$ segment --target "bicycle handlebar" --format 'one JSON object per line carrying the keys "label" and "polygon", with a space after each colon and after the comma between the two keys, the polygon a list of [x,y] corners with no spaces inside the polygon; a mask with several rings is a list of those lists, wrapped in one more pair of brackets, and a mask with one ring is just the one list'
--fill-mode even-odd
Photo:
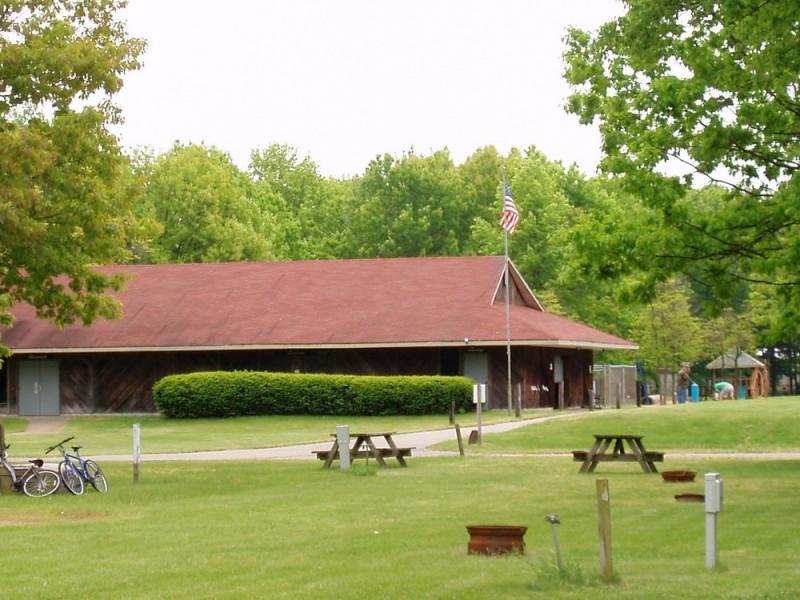
{"label": "bicycle handlebar", "polygon": [[49,454],[50,452],[66,443],[75,438],[73,437],[75,436],[71,436],[54,445],[50,447],[45,450],[45,454]]}

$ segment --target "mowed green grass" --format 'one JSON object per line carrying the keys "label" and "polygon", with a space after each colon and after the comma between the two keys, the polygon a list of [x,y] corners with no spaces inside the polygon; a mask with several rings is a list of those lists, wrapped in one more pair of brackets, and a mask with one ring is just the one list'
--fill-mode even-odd
{"label": "mowed green grass", "polygon": [[[12,443],[11,456],[34,456],[42,453],[44,449],[65,438],[75,436],[74,444],[83,444],[83,452],[97,455],[120,454],[131,454],[133,424],[140,424],[142,453],[168,453],[273,447],[331,440],[337,425],[350,424],[351,430],[408,432],[450,428],[448,415],[412,417],[336,417],[280,416],[243,417],[220,419],[168,419],[157,415],[115,416],[68,416],[65,427],[58,433],[31,434],[26,432],[28,423],[24,418],[0,417],[0,423],[4,424],[8,442]],[[502,411],[493,411],[482,419],[486,424],[514,420]],[[464,427],[477,423],[474,414],[459,415],[458,420]]]}
{"label": "mowed green grass", "polygon": [[[411,458],[407,470],[394,466],[379,471],[359,460],[350,472],[323,469],[317,460],[143,462],[139,482],[133,483],[132,466],[121,461],[104,464],[111,486],[109,493],[34,499],[8,492],[0,495],[0,527],[3,543],[3,588],[5,597],[72,598],[81,593],[100,598],[476,598],[636,599],[713,598],[766,600],[800,597],[800,516],[800,461],[792,459],[731,459],[714,440],[733,441],[737,452],[747,443],[759,450],[799,451],[800,400],[772,399],[766,401],[717,403],[573,414],[504,434],[486,435],[481,448],[469,447],[467,457]],[[699,449],[721,453],[717,458],[667,457],[662,469],[694,469],[699,475],[695,483],[665,484],[660,476],[642,473],[635,464],[603,464],[595,474],[580,474],[570,456],[536,456],[535,452],[589,447],[591,434],[612,429],[641,433],[652,450]],[[704,505],[676,502],[675,493],[702,492],[704,472],[721,472],[725,487],[725,504],[719,520],[720,569],[706,570]],[[467,555],[467,524],[527,525],[525,555],[496,558]],[[603,478],[610,485],[615,581],[599,579],[596,480]],[[103,417],[70,419],[84,445],[106,454]],[[568,576],[556,576],[551,529],[543,516],[554,512],[560,516],[559,537]],[[5,428],[13,449],[27,435],[13,424]],[[193,444],[202,450],[213,423],[207,423]],[[227,433],[233,436],[237,419],[218,423]],[[492,446],[503,447],[504,457],[486,453]],[[179,422],[174,426],[191,431],[198,424]],[[331,433],[328,423],[310,429]],[[118,429],[129,440],[129,422]],[[746,423],[754,428],[746,435],[740,431]]]}
{"label": "mowed green grass", "polygon": [[[481,446],[470,449],[479,452],[554,453],[589,448],[594,434],[625,433],[643,435],[647,450],[690,452],[775,452],[800,450],[800,399],[783,397],[757,400],[689,403],[681,405],[649,406],[638,408],[608,409],[586,413],[550,413],[556,417],[531,428],[525,428],[499,435],[485,435]],[[443,449],[456,449],[457,445],[453,441],[436,447]]]}

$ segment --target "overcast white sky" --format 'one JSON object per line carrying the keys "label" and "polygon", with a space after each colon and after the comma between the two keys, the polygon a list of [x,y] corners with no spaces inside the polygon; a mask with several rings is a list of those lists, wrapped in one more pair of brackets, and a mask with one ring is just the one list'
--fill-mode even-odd
{"label": "overcast white sky", "polygon": [[457,164],[482,146],[493,145],[504,155],[513,147],[524,149],[534,144],[551,159],[578,165],[587,174],[593,174],[600,155],[598,133],[562,110],[569,90],[562,78],[563,38],[567,25],[593,29],[624,11],[619,0],[225,0],[131,0],[123,14],[130,34],[149,40],[142,70],[126,74],[124,90],[117,96],[127,123],[117,131],[124,147],[150,146],[160,153],[176,142],[211,144],[228,153],[244,169],[252,150],[278,143],[296,147],[301,157],[310,155],[323,175],[339,177],[362,174],[371,159],[386,152],[398,156],[409,149],[424,155],[446,147]]}

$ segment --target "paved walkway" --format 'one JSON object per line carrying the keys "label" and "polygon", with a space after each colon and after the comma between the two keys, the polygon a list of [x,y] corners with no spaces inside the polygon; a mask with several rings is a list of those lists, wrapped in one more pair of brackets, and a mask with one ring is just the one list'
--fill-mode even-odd
{"label": "paved walkway", "polygon": [[[292,459],[312,460],[314,451],[329,449],[331,442],[321,442],[280,447],[180,453],[141,454],[141,462],[150,461],[239,460]],[[455,429],[451,428],[421,432],[396,434],[394,438],[398,446],[414,448],[413,457],[445,456],[459,455],[457,452],[446,452],[429,449],[432,445],[449,440],[456,441]],[[800,460],[800,452],[748,453],[693,453],[669,452],[669,458],[717,458],[722,456],[726,458],[788,460]],[[543,416],[515,421],[482,426],[481,433],[493,433],[509,431],[552,419],[577,416],[570,413],[553,414],[549,413]],[[26,434],[58,433],[65,425],[67,418],[63,416],[28,417],[29,423]],[[538,453],[528,454],[510,453],[502,456],[515,457],[571,456],[569,451],[562,453]],[[118,455],[92,456],[99,461],[132,461],[132,454]],[[468,440],[470,433],[478,427],[471,426],[462,429],[462,440],[465,448],[469,449]]]}
{"label": "paved walkway", "polygon": [[61,431],[67,422],[67,416],[27,416],[23,418],[28,419],[28,425],[24,434],[38,434],[57,433]]}
{"label": "paved walkway", "polygon": [[[314,459],[313,452],[330,449],[331,442],[314,443],[279,447],[255,449],[242,449],[185,453],[141,454],[141,461],[242,460],[287,459],[296,459],[309,460]],[[422,432],[397,434],[393,436],[399,447],[413,447],[413,457],[458,456],[458,452],[446,452],[429,449],[432,445],[449,440],[456,441],[455,428]],[[789,459],[800,460],[800,452],[750,453],[707,453],[669,452],[669,458],[728,458],[785,460]],[[569,418],[578,415],[568,414],[549,414],[545,416],[517,421],[481,426],[482,433],[496,433],[509,431],[555,418]],[[571,451],[561,453],[535,453],[529,454],[511,453],[500,455],[511,457],[571,457]],[[93,456],[97,461],[132,461],[132,455]],[[470,432],[478,428],[471,426],[462,429],[462,439],[465,449],[469,449],[467,442]]]}
{"label": "paved walkway", "polygon": [[[184,453],[144,454],[140,457],[142,461],[199,460],[248,460],[271,459],[313,459],[313,452],[319,450],[329,450],[332,442],[314,443],[272,448],[227,450]],[[457,439],[454,427],[440,430],[421,432],[396,434],[393,437],[398,446],[414,448],[413,457],[458,455],[458,452],[445,452],[430,450],[429,446],[445,441]],[[572,415],[552,415],[530,419],[482,426],[481,433],[505,432],[554,418],[566,418]],[[111,456],[94,456],[95,460],[122,461],[132,461],[132,455],[115,455]],[[462,440],[466,448],[470,432],[478,428],[474,426],[462,429]]]}

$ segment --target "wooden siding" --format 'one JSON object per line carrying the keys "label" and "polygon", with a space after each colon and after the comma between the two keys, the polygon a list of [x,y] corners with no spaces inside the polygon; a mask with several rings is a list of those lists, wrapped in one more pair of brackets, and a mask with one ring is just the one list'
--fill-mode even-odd
{"label": "wooden siding", "polygon": [[374,375],[436,375],[440,373],[440,349],[386,349],[380,350],[313,351],[303,353],[303,370],[312,373],[332,373]]}
{"label": "wooden siding", "polygon": [[73,355],[61,359],[61,397],[62,413],[112,413],[155,412],[151,388],[160,379],[169,374],[222,370],[261,370],[288,371],[289,358],[285,353],[263,352],[220,352],[198,351],[178,353],[144,353]]}
{"label": "wooden siding", "polygon": [[[578,350],[520,347],[514,347],[511,352],[512,358],[512,408],[519,394],[522,409],[547,408],[577,408],[587,405],[587,391],[592,389],[592,375],[589,370],[592,364],[593,354],[591,350]],[[508,409],[507,379],[508,364],[506,349],[492,349],[490,353],[490,409]],[[555,385],[553,365],[556,355],[562,356],[563,372],[563,405],[559,405],[560,395],[559,386]]]}
{"label": "wooden siding", "polygon": [[[221,370],[241,370],[376,375],[455,375],[461,372],[462,351],[450,348],[411,348],[401,349],[312,350],[300,352],[274,351],[209,351],[146,353],[71,354],[60,357],[61,413],[66,414],[155,412],[152,394],[153,384],[168,374]],[[545,348],[516,347],[512,349],[513,367],[512,374],[513,394],[520,394],[522,409],[559,408],[559,391],[553,380],[554,375],[551,365],[556,354],[561,355],[564,369],[563,408],[582,407],[593,382],[589,368],[592,363],[592,352],[587,350],[557,350]],[[490,409],[507,409],[507,361],[504,347],[486,349],[489,361]],[[10,400],[6,409],[11,414],[16,412],[18,371],[19,357],[12,357],[4,364]]]}
{"label": "wooden siding", "polygon": [[[377,375],[439,374],[441,361],[439,349],[381,349],[372,350],[284,352],[276,351],[198,351],[194,352],[78,354],[63,356],[59,359],[61,386],[61,414],[155,412],[151,387],[160,379],[169,374],[222,370],[248,370],[282,372],[341,373]],[[9,378],[9,395],[16,400],[19,358],[12,358],[6,362],[5,374]],[[6,407],[7,412],[15,413],[18,405],[15,400]]]}

